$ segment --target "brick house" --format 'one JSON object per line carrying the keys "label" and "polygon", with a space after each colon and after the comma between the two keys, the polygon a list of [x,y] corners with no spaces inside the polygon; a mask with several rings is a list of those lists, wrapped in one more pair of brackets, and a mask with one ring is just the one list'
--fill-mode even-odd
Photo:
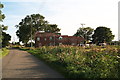
{"label": "brick house", "polygon": [[71,36],[65,35],[61,35],[56,33],[52,33],[40,32],[36,32],[35,35],[35,47],[44,46],[51,46],[63,44],[64,45],[79,45],[79,44],[84,42],[84,38],[80,37]]}

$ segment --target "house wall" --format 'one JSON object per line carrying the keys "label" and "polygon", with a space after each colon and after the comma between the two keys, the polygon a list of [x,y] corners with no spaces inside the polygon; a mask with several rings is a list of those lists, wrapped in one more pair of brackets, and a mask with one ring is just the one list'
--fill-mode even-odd
{"label": "house wall", "polygon": [[[37,33],[35,36],[35,47],[44,46],[50,46],[62,44],[67,45],[77,45],[81,43],[83,40],[84,42],[84,39],[80,37],[71,36],[63,35],[56,35],[55,33]],[[60,38],[60,36],[62,37],[62,39],[58,39]],[[40,40],[36,39],[39,38],[40,38]]]}

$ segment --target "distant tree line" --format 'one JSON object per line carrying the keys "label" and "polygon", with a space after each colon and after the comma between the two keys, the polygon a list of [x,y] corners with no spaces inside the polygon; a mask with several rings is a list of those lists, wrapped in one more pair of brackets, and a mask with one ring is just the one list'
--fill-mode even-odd
{"label": "distant tree line", "polygon": [[111,30],[109,30],[111,29],[103,26],[100,26],[98,27],[94,30],[93,28],[89,27],[80,27],[74,35],[75,36],[79,36],[84,38],[86,42],[86,43],[90,41],[93,43],[97,44],[102,43],[106,42],[104,43],[108,42],[107,43],[111,42],[114,38],[116,36],[113,35]]}

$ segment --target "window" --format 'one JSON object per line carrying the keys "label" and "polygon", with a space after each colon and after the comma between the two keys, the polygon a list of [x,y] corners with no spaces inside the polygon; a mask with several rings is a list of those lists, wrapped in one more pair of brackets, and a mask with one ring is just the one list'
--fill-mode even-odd
{"label": "window", "polygon": [[48,39],[52,40],[54,38],[51,37]]}
{"label": "window", "polygon": [[61,36],[59,37],[60,41],[63,37]]}
{"label": "window", "polygon": [[52,46],[52,43],[49,43],[50,46]]}
{"label": "window", "polygon": [[44,38],[45,41],[48,39]]}
{"label": "window", "polygon": [[62,43],[59,43],[59,45],[62,45]]}
{"label": "window", "polygon": [[40,37],[37,37],[37,41],[40,41]]}
{"label": "window", "polygon": [[75,43],[70,44],[73,45],[75,45]]}

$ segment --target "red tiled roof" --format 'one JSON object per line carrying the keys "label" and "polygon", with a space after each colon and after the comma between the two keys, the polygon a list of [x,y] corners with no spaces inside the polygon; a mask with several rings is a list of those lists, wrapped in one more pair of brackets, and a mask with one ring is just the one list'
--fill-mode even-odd
{"label": "red tiled roof", "polygon": [[85,40],[83,39],[85,38],[73,36],[63,35],[57,35],[54,33],[41,32],[36,32],[35,35],[35,37],[41,35],[39,34],[43,34],[45,36],[50,36],[61,37],[59,36],[63,37],[72,38]]}

